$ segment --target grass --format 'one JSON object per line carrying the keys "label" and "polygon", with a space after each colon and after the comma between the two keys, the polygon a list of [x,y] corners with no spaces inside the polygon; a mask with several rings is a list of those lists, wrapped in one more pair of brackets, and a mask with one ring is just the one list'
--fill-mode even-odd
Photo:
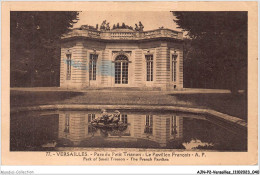
{"label": "grass", "polygon": [[172,94],[172,96],[176,97],[178,101],[179,100],[187,101],[191,103],[196,107],[203,108],[207,108],[215,110],[220,112],[238,117],[243,119],[247,121],[247,97],[244,93],[235,95],[230,93],[226,94],[211,93],[209,94]]}
{"label": "grass", "polygon": [[11,107],[29,106],[38,105],[56,104],[60,103],[65,100],[68,99],[72,98],[76,96],[82,95],[84,94],[80,92],[60,91],[15,91],[11,90],[10,97],[10,103]]}
{"label": "grass", "polygon": [[27,91],[11,90],[11,107],[32,106],[38,105],[61,104],[111,104],[118,105],[122,104],[131,105],[160,105],[179,106],[199,108],[206,108],[215,110],[220,112],[238,117],[242,119],[247,120],[247,99],[246,95],[242,93],[235,95],[228,93],[193,93],[189,94],[185,93],[172,93],[161,91],[95,91],[91,90],[83,92],[69,91]]}

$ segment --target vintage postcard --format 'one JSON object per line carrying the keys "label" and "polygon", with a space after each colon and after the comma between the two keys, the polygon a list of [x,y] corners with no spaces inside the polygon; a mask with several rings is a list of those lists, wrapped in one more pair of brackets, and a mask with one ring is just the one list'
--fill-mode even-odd
{"label": "vintage postcard", "polygon": [[258,27],[258,2],[176,2],[2,2],[2,127],[2,165],[254,165],[258,164],[258,73]]}

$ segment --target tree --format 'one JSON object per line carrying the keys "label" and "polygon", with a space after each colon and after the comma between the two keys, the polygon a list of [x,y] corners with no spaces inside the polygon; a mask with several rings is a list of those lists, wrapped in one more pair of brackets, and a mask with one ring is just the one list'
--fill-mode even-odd
{"label": "tree", "polygon": [[[60,37],[71,29],[74,23],[76,23],[78,19],[78,12],[67,12],[63,11],[59,12],[52,11],[48,12],[40,12],[36,11],[28,12],[12,11],[11,14],[10,34],[11,44],[11,65],[11,86],[43,86],[58,85],[54,80],[59,80],[60,47]],[[52,85],[50,81],[52,81]]]}
{"label": "tree", "polygon": [[206,82],[210,80],[214,80],[215,87],[226,88],[230,89],[233,92],[237,92],[238,89],[247,89],[247,12],[173,12],[173,14],[176,18],[174,21],[180,28],[187,32],[187,34],[190,40],[190,49],[186,59],[190,60],[191,63],[196,63],[197,67],[194,74],[200,75],[193,81],[200,81],[201,77]]}

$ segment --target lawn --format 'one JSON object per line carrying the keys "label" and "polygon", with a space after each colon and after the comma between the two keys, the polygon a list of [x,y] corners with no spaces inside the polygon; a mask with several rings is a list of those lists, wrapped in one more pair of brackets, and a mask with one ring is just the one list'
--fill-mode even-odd
{"label": "lawn", "polygon": [[118,105],[122,104],[131,105],[158,105],[179,106],[199,108],[206,108],[215,110],[220,112],[238,117],[247,120],[247,98],[245,94],[241,93],[237,95],[234,95],[230,93],[195,93],[197,92],[189,93],[178,93],[163,91],[100,91],[90,90],[82,92],[72,91],[31,91],[15,90],[11,90],[11,107],[33,106],[37,105],[62,104],[111,104]]}

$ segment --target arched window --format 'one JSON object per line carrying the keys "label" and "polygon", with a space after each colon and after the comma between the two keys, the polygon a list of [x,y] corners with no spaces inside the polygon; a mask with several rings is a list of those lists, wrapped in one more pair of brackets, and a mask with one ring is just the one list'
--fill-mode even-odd
{"label": "arched window", "polygon": [[118,55],[115,59],[115,84],[128,84],[128,57],[124,55]]}

